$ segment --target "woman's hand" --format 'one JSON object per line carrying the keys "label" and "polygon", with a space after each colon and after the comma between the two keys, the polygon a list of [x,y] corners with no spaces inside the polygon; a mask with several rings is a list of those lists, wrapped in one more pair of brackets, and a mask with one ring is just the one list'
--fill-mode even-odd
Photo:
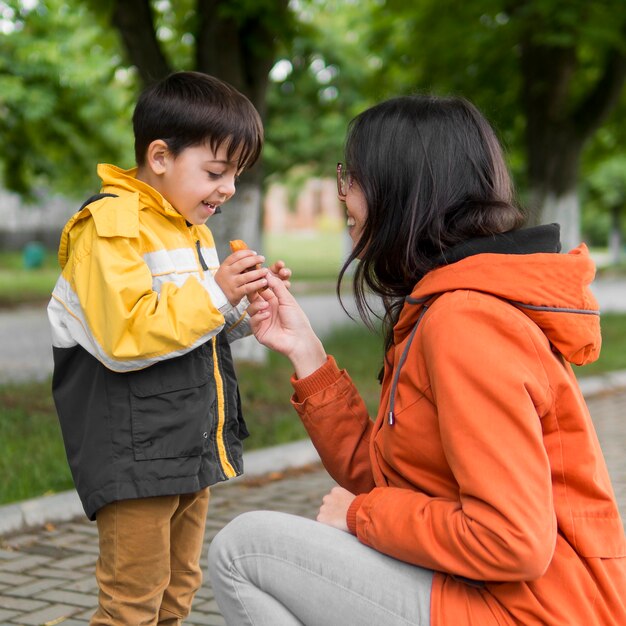
{"label": "woman's hand", "polygon": [[317,516],[317,521],[344,531],[349,532],[346,519],[348,510],[356,496],[342,487],[336,486],[326,495],[323,498],[321,507]]}
{"label": "woman's hand", "polygon": [[267,287],[253,298],[248,310],[254,335],[260,343],[288,357],[292,363],[297,377],[302,378],[314,372],[326,362],[326,354],[322,345],[312,328],[306,315],[288,290],[283,280],[270,273],[267,277]]}

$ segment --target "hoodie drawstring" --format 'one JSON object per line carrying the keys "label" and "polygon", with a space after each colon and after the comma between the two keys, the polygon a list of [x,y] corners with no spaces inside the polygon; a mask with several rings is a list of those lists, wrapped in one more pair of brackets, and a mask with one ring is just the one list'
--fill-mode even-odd
{"label": "hoodie drawstring", "polygon": [[196,240],[196,247],[198,256],[201,266],[204,271],[206,271],[209,269],[207,264],[203,257],[201,250],[200,241],[201,240]]}
{"label": "hoodie drawstring", "polygon": [[405,362],[414,337],[421,321],[429,306],[425,304],[410,334],[409,338],[400,358],[394,374],[391,388],[389,409],[388,416],[388,424],[392,427],[395,423],[395,416],[394,412],[395,402],[395,396],[401,369]]}

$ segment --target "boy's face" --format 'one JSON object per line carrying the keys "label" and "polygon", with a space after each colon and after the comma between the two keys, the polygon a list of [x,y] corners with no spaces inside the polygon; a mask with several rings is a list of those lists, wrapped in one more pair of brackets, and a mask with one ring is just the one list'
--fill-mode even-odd
{"label": "boy's face", "polygon": [[167,150],[162,156],[162,171],[152,184],[175,209],[191,224],[198,225],[205,223],[207,219],[215,213],[216,208],[234,196],[237,176],[239,172],[237,160],[228,160],[226,147],[221,145],[215,153],[207,144],[187,147],[174,158]]}

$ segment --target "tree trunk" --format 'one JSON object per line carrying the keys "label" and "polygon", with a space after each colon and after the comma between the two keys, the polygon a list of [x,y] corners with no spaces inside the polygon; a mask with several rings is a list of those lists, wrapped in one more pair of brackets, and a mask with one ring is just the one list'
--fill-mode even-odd
{"label": "tree trunk", "polygon": [[577,188],[579,171],[579,164],[582,147],[574,132],[545,120],[535,118],[530,120],[527,135],[528,172],[530,196],[529,206],[531,224],[539,224],[558,223],[561,227],[561,238],[563,250],[567,251],[577,246],[581,242],[580,207]]}
{"label": "tree trunk", "polygon": [[[576,42],[568,46],[555,45],[538,40],[536,32],[541,30],[535,20],[540,18],[532,13],[522,18],[521,55],[522,99],[526,120],[527,169],[530,194],[530,223],[556,222],[561,224],[563,249],[570,249],[580,242],[580,220],[577,188],[580,158],[585,143],[616,105],[619,100],[626,75],[626,56],[617,45],[606,53],[604,65],[598,67],[598,78],[585,95],[575,97],[572,87],[579,71]],[[527,10],[532,4],[527,0],[513,0],[511,4],[512,13]]]}
{"label": "tree trunk", "polygon": [[580,209],[578,193],[575,188],[567,192],[557,195],[553,193],[546,193],[531,189],[531,198],[539,196],[541,200],[532,202],[538,206],[541,206],[541,216],[540,223],[545,224],[558,223],[561,228],[561,236],[562,250],[566,252],[573,249],[581,242],[580,215]]}
{"label": "tree trunk", "polygon": [[[243,239],[254,250],[263,254],[260,229],[261,217],[261,187],[259,182],[238,184],[236,195],[222,207],[222,213],[210,218],[207,224],[213,233],[218,251],[219,259],[223,259],[230,254],[229,241],[233,239]],[[267,350],[252,337],[248,337],[233,343],[231,349],[236,360],[243,360],[258,363],[267,362]]]}
{"label": "tree trunk", "polygon": [[[236,15],[232,12],[223,12],[223,7],[229,3],[222,0],[197,0],[198,27],[196,34],[196,69],[215,76],[231,84],[249,98],[264,120],[266,111],[266,94],[270,70],[275,60],[278,29],[284,23],[288,8],[288,0],[275,0],[274,14],[270,18],[258,14]],[[213,218],[209,224],[214,234],[221,257],[226,253],[229,239],[242,237],[254,250],[261,251],[262,197],[262,164],[260,163],[243,175],[235,196],[231,199],[218,219]]]}
{"label": "tree trunk", "polygon": [[552,48],[535,44],[530,34],[522,45],[523,102],[526,115],[526,143],[528,182],[530,193],[530,224],[547,223],[560,223],[563,248],[568,250],[577,245],[580,238],[580,228],[579,207],[576,188],[580,155],[582,145],[567,114],[567,99],[570,81],[576,64],[575,50],[568,48]]}
{"label": "tree trunk", "polygon": [[119,33],[129,58],[138,70],[143,84],[147,85],[166,76],[171,70],[158,42],[154,25],[150,0],[117,0],[114,4],[111,19],[113,25]]}

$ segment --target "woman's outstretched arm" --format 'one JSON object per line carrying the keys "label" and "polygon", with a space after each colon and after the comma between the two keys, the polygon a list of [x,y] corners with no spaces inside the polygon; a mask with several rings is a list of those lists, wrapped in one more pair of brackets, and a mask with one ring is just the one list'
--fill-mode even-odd
{"label": "woman's outstretched arm", "polygon": [[270,274],[267,278],[269,286],[255,297],[248,308],[253,332],[258,341],[269,348],[286,356],[292,362],[297,378],[303,378],[314,372],[326,362],[327,356],[322,344],[312,328],[308,318],[293,296],[280,279]]}
{"label": "woman's outstretched arm", "polygon": [[[260,343],[288,357],[295,369],[293,404],[309,434],[327,470],[340,485],[352,493],[364,493],[375,487],[369,457],[369,437],[372,427],[367,408],[346,372],[339,369],[333,358],[328,357],[321,342],[313,330],[306,315],[280,279],[268,274],[268,287],[255,297],[248,309],[254,334]],[[344,504],[332,498],[326,504],[320,521],[345,528],[345,514],[341,510]],[[334,504],[342,504],[338,509]]]}

